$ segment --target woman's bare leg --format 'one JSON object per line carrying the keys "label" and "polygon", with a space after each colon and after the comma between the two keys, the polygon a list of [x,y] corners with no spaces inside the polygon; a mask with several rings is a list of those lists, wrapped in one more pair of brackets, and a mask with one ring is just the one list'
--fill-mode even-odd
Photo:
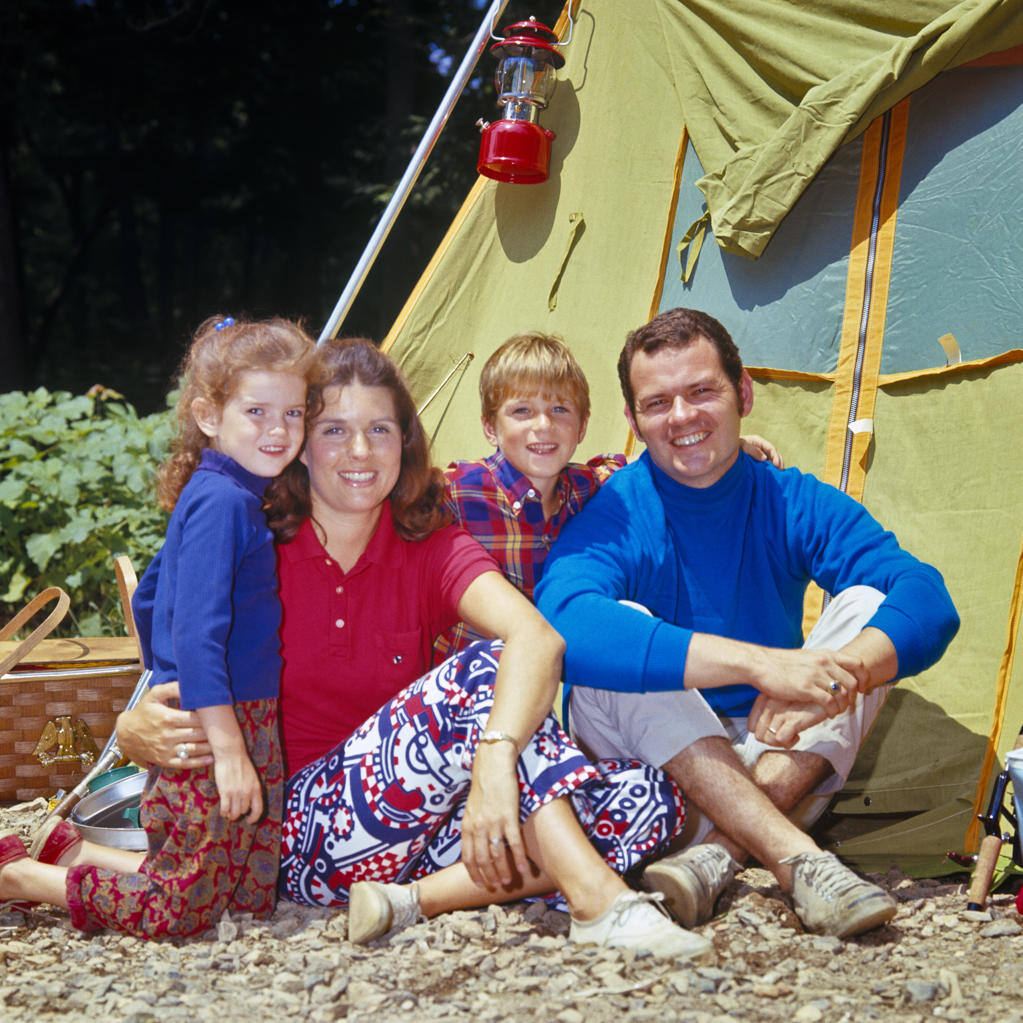
{"label": "woman's bare leg", "polygon": [[592,919],[605,911],[619,894],[629,889],[607,865],[589,842],[578,821],[568,799],[561,798],[544,805],[525,822],[523,832],[529,857],[537,867],[536,873],[524,878],[516,874],[512,886],[488,889],[473,882],[463,864],[459,862],[419,881],[420,910],[427,917],[457,909],[471,908],[520,899],[559,890],[564,894],[574,917],[581,920]]}

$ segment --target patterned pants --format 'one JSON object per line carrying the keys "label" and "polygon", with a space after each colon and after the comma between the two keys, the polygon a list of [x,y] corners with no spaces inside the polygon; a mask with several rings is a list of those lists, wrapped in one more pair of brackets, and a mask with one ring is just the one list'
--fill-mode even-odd
{"label": "patterned pants", "polygon": [[284,783],[277,724],[277,700],[259,700],[237,704],[235,710],[251,760],[264,785],[265,813],[256,825],[221,818],[212,766],[195,769],[151,769],[143,797],[139,821],[148,834],[148,854],[138,873],[122,873],[88,865],[70,867],[66,884],[72,925],[85,931],[106,927],[141,937],[192,936],[215,924],[225,910],[267,915],[274,909],[278,868]]}
{"label": "patterned pants", "polygon": [[[461,849],[461,823],[475,752],[490,715],[500,642],[473,644],[410,685],[334,750],[298,771],[287,783],[280,883],[282,896],[296,902],[324,906],[346,905],[350,886],[358,880],[404,881],[422,877],[458,861]],[[681,793],[662,771],[631,761],[606,761],[593,766],[564,733],[553,716],[548,716],[519,756],[520,821],[557,797],[569,797],[590,840],[613,869],[623,874],[664,849],[682,830],[684,815]]]}

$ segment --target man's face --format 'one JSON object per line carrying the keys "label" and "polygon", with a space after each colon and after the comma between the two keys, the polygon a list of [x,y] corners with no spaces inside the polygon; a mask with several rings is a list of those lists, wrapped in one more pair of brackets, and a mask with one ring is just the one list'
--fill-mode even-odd
{"label": "man's face", "polygon": [[636,352],[629,372],[635,400],[635,414],[626,408],[626,415],[634,431],[646,444],[651,457],[659,468],[680,484],[704,489],[717,482],[735,462],[738,455],[741,420],[752,408],[752,383],[745,370],[740,381],[741,403],[722,366],[717,350],[710,341],[701,337],[683,348],[665,346],[652,353]]}

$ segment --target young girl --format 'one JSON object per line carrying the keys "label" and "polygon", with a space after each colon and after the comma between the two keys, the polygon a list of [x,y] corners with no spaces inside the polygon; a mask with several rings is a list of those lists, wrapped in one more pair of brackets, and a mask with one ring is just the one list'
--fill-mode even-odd
{"label": "young girl", "polygon": [[226,909],[267,915],[273,909],[279,858],[283,776],[277,729],[280,613],[272,538],[262,509],[264,488],[296,457],[303,443],[307,382],[313,363],[314,343],[297,325],[280,319],[252,323],[217,317],[200,326],[182,369],[183,384],[177,410],[179,433],[174,453],[159,471],[159,500],[172,513],[165,543],[141,580],[132,605],[152,684],[179,681],[181,708],[196,711],[213,752],[213,765],[204,765],[187,743],[178,747],[176,769],[151,768],[139,816],[150,846],[146,856],[83,842],[75,827],[64,821],[47,822],[32,842],[31,859],[20,836],[0,838],[0,899],[29,899],[68,907],[74,927],[85,930],[107,927],[144,937],[193,935],[214,924]]}

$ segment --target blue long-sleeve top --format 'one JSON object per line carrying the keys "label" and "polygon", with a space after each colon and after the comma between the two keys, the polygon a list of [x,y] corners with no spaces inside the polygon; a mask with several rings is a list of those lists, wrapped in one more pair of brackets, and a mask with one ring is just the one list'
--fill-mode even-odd
{"label": "blue long-sleeve top", "polygon": [[182,708],[188,710],[278,696],[281,665],[279,631],[281,617],[273,539],[262,510],[262,495],[270,480],[248,472],[227,456],[206,448],[196,470],[183,489],[169,521],[166,540],[139,583],[132,604],[146,666],[154,671],[150,685],[176,680],[180,682]]}
{"label": "blue long-sleeve top", "polygon": [[[780,470],[741,454],[733,467],[711,488],[691,488],[675,482],[645,455],[614,475],[584,509],[566,525],[550,554],[536,592],[539,609],[566,640],[565,682],[621,691],[667,691],[681,688],[689,644],[695,631],[778,648],[800,647],[804,592],[811,579],[832,594],[856,584],[873,586],[887,595],[868,624],[884,632],[896,647],[899,678],[918,674],[939,659],[958,629],[959,619],[939,571],[906,553],[857,501],[797,469]],[[750,685],[737,684],[702,691],[718,714],[746,717],[758,692]],[[631,600],[650,609],[655,618],[618,603]]]}

